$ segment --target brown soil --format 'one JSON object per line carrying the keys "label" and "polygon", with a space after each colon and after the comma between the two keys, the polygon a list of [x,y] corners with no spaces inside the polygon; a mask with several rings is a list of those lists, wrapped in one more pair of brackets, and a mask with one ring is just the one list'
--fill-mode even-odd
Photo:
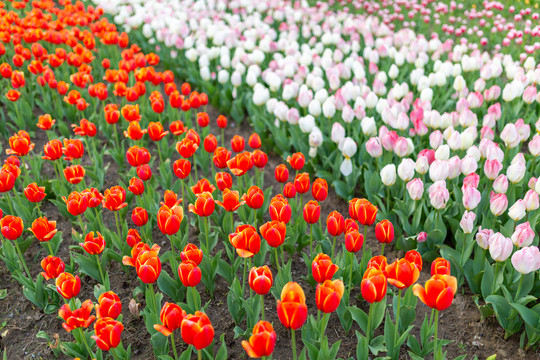
{"label": "brown soil", "polygon": [[[58,338],[63,341],[72,341],[72,337],[61,326],[61,319],[54,315],[46,315],[23,296],[21,286],[13,280],[5,267],[0,265],[0,289],[7,289],[7,297],[0,301],[0,347],[6,349],[7,359],[53,359],[54,355],[45,340],[35,337],[39,331],[44,331],[52,338]],[[504,332],[494,319],[482,320],[467,288],[463,287],[456,296],[452,306],[440,314],[440,337],[454,341],[445,348],[450,359],[465,354],[483,359],[496,353],[498,359],[538,359],[540,354],[526,353],[519,348],[519,335],[504,341]],[[132,298],[133,290],[139,283],[134,271],[125,272],[116,262],[108,267],[112,289],[120,296],[123,306],[123,321],[125,328],[122,337],[125,346],[131,343],[134,359],[152,359],[153,355],[148,336],[142,317],[136,317],[129,312],[128,305]],[[214,300],[208,309],[208,315],[215,329],[217,344],[222,333],[226,334],[226,341],[230,359],[246,359],[246,354],[242,347],[240,338],[234,339],[234,323],[229,314],[225,300],[228,292],[228,284],[218,275]],[[332,314],[326,332],[330,344],[342,340],[338,356],[342,358],[356,357],[356,338],[353,332],[359,328],[354,324],[350,334],[345,334],[336,314]],[[268,296],[265,302],[267,320],[273,323],[278,336],[276,347],[273,355],[275,359],[291,359],[292,355],[290,334],[279,322],[276,312],[276,302]],[[48,201],[41,207],[48,218],[57,220],[58,229],[66,234],[59,256],[66,261],[68,256],[67,247],[70,242],[71,222],[62,218],[57,208]],[[301,284],[306,293],[310,314],[316,315],[314,289],[302,279],[311,269],[296,255],[293,259],[293,278]],[[328,197],[322,204],[321,218],[325,219],[329,212],[336,210],[348,216],[348,204],[331,190]],[[265,186],[273,185],[273,194],[279,193],[280,187],[274,180],[273,169],[283,161],[268,148],[269,160],[265,174]],[[45,255],[40,245],[34,243],[26,253],[26,261],[35,277],[40,269],[39,261]],[[105,163],[110,165],[103,190],[119,183],[118,167],[111,158],[106,158]],[[231,120],[225,133],[227,140],[240,133],[247,140],[253,129],[244,124],[238,128]],[[82,277],[82,288],[79,299],[93,299],[93,288],[96,282],[88,277]],[[416,327],[412,334],[419,334],[419,328],[425,315],[431,310],[419,302],[417,308]],[[40,152],[47,140],[43,132],[39,130],[33,140],[36,144],[35,152]],[[380,248],[374,237],[374,233],[371,227],[365,245],[378,253]],[[153,230],[154,241],[167,250],[168,242],[158,229]],[[114,228],[114,218],[110,211],[103,210],[104,222],[110,228]],[[220,133],[214,124],[218,113],[210,108],[211,129],[214,134]],[[386,252],[389,262],[402,255],[390,246]],[[351,302],[367,311],[367,302],[352,298]],[[200,284],[199,288],[203,304],[211,300]],[[429,266],[425,265],[421,278],[422,283],[429,277]],[[54,177],[52,167],[45,165],[44,176]],[[400,359],[409,359],[404,345]],[[186,346],[179,341],[178,350],[182,351]],[[193,227],[189,230],[195,237],[198,231]],[[165,263],[163,270],[172,273]],[[140,296],[136,302],[145,303]],[[382,332],[382,324],[376,333]],[[152,170],[159,175],[159,169]],[[310,193],[304,201],[310,200]],[[358,288],[352,294],[358,295]],[[68,359],[61,354],[60,359]],[[171,300],[165,295],[164,300]]]}

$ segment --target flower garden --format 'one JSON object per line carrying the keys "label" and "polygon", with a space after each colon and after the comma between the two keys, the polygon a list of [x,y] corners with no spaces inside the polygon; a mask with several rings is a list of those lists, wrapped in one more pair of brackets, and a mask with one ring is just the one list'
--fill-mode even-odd
{"label": "flower garden", "polygon": [[491,1],[366,1],[130,0],[58,1],[4,1],[0,7],[0,72],[2,84],[0,198],[0,355],[5,359],[278,359],[532,359],[539,356],[540,332],[539,170],[540,166],[540,10],[535,2]]}

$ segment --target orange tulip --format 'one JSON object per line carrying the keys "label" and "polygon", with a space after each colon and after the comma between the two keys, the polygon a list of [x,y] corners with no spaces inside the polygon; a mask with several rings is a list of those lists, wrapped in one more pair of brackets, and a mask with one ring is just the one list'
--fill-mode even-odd
{"label": "orange tulip", "polygon": [[384,272],[386,268],[387,264],[387,260],[385,256],[381,255],[377,255],[379,256],[372,257],[368,262],[367,267],[369,268],[373,267],[380,270]]}
{"label": "orange tulip", "polygon": [[258,209],[262,207],[264,203],[264,194],[262,190],[258,187],[256,186],[252,186],[248,189],[247,193],[242,196],[242,198],[251,209]]}
{"label": "orange tulip", "polygon": [[20,92],[16,90],[12,89],[10,89],[5,95],[8,100],[12,102],[16,102],[20,97]]}
{"label": "orange tulip", "polygon": [[87,328],[96,318],[91,312],[94,306],[91,300],[87,300],[82,303],[81,307],[72,311],[69,304],[65,304],[59,309],[58,315],[65,321],[62,325],[64,329],[68,332],[78,328]]}
{"label": "orange tulip", "polygon": [[[232,188],[232,177],[229,173],[225,172],[217,172],[215,176],[215,182],[217,186],[220,191],[225,191],[223,190],[228,189]],[[246,201],[246,194],[242,195],[242,200]]]}
{"label": "orange tulip", "polygon": [[197,266],[201,263],[203,257],[203,253],[196,245],[192,244],[187,244],[184,248],[180,255],[183,262],[189,260],[193,261]]}
{"label": "orange tulip", "polygon": [[194,261],[190,260],[184,260],[178,267],[178,274],[181,281],[184,286],[189,287],[195,287],[200,283],[202,275],[201,270]]}
{"label": "orange tulip", "polygon": [[189,204],[189,211],[199,216],[203,217],[207,217],[211,215],[214,211],[215,207],[215,203],[213,198],[210,192],[201,192],[203,193],[197,194],[197,198],[194,204]]}
{"label": "orange tulip", "polygon": [[42,159],[53,161],[61,158],[63,152],[63,148],[61,140],[53,139],[44,145],[44,152],[45,156],[42,157]]}
{"label": "orange tulip", "polygon": [[108,351],[112,348],[116,348],[120,344],[121,338],[121,334],[124,328],[124,326],[119,322],[109,317],[105,317],[97,320],[94,326],[95,333],[92,337],[96,342],[97,347],[102,350]]}
{"label": "orange tulip", "polygon": [[416,265],[412,263],[406,259],[399,259],[392,263],[387,265],[384,271],[389,283],[395,286],[399,289],[407,288],[414,284],[418,279],[420,272]]}
{"label": "orange tulip", "polygon": [[182,141],[178,141],[176,145],[176,149],[179,154],[184,158],[188,158],[192,157],[198,148],[198,144],[193,141],[193,140],[186,137]]}
{"label": "orange tulip", "polygon": [[320,207],[319,205],[316,201],[312,200],[310,201],[304,205],[303,212],[303,217],[307,224],[313,224],[315,223],[319,220],[320,216]]}
{"label": "orange tulip", "polygon": [[129,148],[126,152],[126,158],[129,164],[134,167],[137,167],[141,165],[148,164],[151,158],[151,154],[149,152],[146,148],[137,146],[136,145]]}
{"label": "orange tulip", "polygon": [[178,199],[177,194],[174,192],[170,190],[166,190],[164,193],[164,201],[159,203],[163,206],[166,206],[171,208],[174,206],[179,205],[182,201],[182,199]]}
{"label": "orange tulip", "polygon": [[228,212],[232,212],[236,211],[239,207],[245,203],[245,201],[240,201],[239,195],[238,191],[232,191],[229,189],[225,189],[223,192],[223,202],[218,200],[215,201],[215,203],[222,207]]}
{"label": "orange tulip", "polygon": [[295,282],[288,282],[283,288],[281,294],[281,300],[277,300],[277,311],[280,322],[288,329],[296,330],[302,327],[306,320],[308,313],[307,306],[305,303],[305,295],[299,284]]}
{"label": "orange tulip", "polygon": [[149,136],[152,141],[159,141],[165,137],[169,132],[170,131],[164,131],[163,125],[161,123],[157,122],[150,122],[148,126],[148,134]]}
{"label": "orange tulip", "polygon": [[51,240],[57,232],[56,225],[56,221],[48,221],[46,217],[42,217],[35,219],[32,225],[29,229],[40,242],[43,242]]}
{"label": "orange tulip", "polygon": [[285,223],[278,221],[273,221],[263,224],[260,228],[260,232],[263,237],[271,247],[276,247],[280,246],[284,242],[286,235],[286,227]]}
{"label": "orange tulip", "polygon": [[291,208],[287,201],[282,195],[278,194],[271,201],[269,207],[269,211],[271,219],[283,222],[287,224],[291,218],[292,212]]}
{"label": "orange tulip", "polygon": [[6,149],[6,154],[10,155],[25,156],[34,148],[35,144],[31,142],[29,134],[25,130],[20,130],[11,137],[9,139],[9,143],[10,149]]}
{"label": "orange tulip", "polygon": [[318,283],[322,283],[327,280],[331,280],[333,276],[339,268],[336,264],[333,264],[331,259],[327,254],[321,253],[316,256],[312,262],[312,273],[314,278]]}
{"label": "orange tulip", "polygon": [[114,186],[109,189],[105,190],[103,202],[103,206],[108,209],[112,211],[118,211],[127,206],[127,204],[125,201],[126,195],[126,191],[120,186]]}
{"label": "orange tulip", "polygon": [[338,279],[333,281],[327,280],[317,285],[316,294],[316,304],[318,309],[325,313],[330,313],[336,310],[339,306],[341,300],[344,293],[344,283]]}
{"label": "orange tulip", "polygon": [[77,139],[64,139],[64,142],[63,140],[64,145],[63,152],[65,156],[64,158],[69,161],[73,160],[74,159],[81,159],[84,154],[84,146],[81,140]]}
{"label": "orange tulip", "polygon": [[254,165],[253,161],[252,154],[246,151],[247,152],[241,152],[231,159],[227,161],[227,165],[232,173],[236,176],[241,176],[247,173]]}
{"label": "orange tulip", "polygon": [[131,121],[128,126],[127,130],[123,132],[125,137],[135,141],[142,139],[143,135],[147,133],[147,129],[142,129],[139,122],[137,121]]}
{"label": "orange tulip", "polygon": [[421,255],[415,250],[410,250],[406,252],[405,257],[408,261],[415,264],[419,271],[423,270],[422,269],[423,263]]}
{"label": "orange tulip", "polygon": [[99,296],[98,301],[99,305],[96,305],[96,314],[98,318],[102,318],[109,317],[115,319],[121,314],[122,306],[120,299],[112,290],[107,292],[103,293]]}
{"label": "orange tulip", "polygon": [[191,171],[191,164],[189,160],[183,159],[179,159],[174,162],[173,167],[174,174],[180,179],[184,179],[188,177]]}
{"label": "orange tulip", "polygon": [[345,221],[343,217],[339,212],[335,211],[332,211],[328,216],[326,221],[326,225],[328,233],[332,236],[338,236],[342,234],[344,230],[345,226]]}
{"label": "orange tulip", "polygon": [[345,246],[347,250],[347,251],[356,253],[357,252],[362,248],[364,242],[364,238],[363,234],[360,234],[358,230],[350,230],[352,231],[348,231],[345,235]]}
{"label": "orange tulip", "polygon": [[126,121],[130,122],[130,123],[134,121],[139,122],[142,116],[139,113],[139,105],[137,104],[133,105],[127,104],[122,107],[121,112],[122,115]]}
{"label": "orange tulip", "polygon": [[52,118],[50,114],[47,114],[39,116],[37,127],[43,130],[49,130],[55,124],[56,120],[52,119]]}
{"label": "orange tulip", "polygon": [[431,308],[441,311],[447,309],[452,303],[454,295],[457,290],[457,280],[455,277],[448,275],[433,275],[425,284],[425,288],[418,284],[413,285],[413,293],[425,304]]}
{"label": "orange tulip", "polygon": [[180,328],[183,320],[187,315],[185,311],[178,305],[174,303],[170,303],[166,302],[163,306],[160,312],[160,320],[163,325],[159,324],[154,324],[154,329],[160,332],[165,336],[170,336],[173,332],[175,330]]}
{"label": "orange tulip", "polygon": [[375,235],[377,240],[381,243],[390,243],[394,238],[394,231],[393,224],[388,220],[383,220],[377,224],[375,228]]}
{"label": "orange tulip", "polygon": [[320,202],[324,201],[327,197],[328,193],[328,186],[327,181],[321,178],[318,178],[313,182],[312,187],[312,195],[315,199],[316,200]]}
{"label": "orange tulip", "polygon": [[370,303],[378,302],[382,300],[386,296],[387,290],[387,278],[382,271],[374,267],[368,267],[363,277],[361,284],[361,292],[364,299]]}
{"label": "orange tulip", "polygon": [[264,295],[268,293],[272,287],[273,281],[273,277],[269,267],[265,265],[265,266],[251,268],[249,275],[249,285],[252,290],[256,293],[260,295]]}
{"label": "orange tulip", "polygon": [[60,274],[64,272],[65,268],[65,264],[60,258],[50,255],[46,257],[41,261],[42,270],[45,270],[41,274],[45,280],[56,279]]}
{"label": "orange tulip", "polygon": [[181,332],[182,338],[187,344],[192,345],[198,350],[200,350],[208,346],[212,343],[214,336],[214,329],[207,315],[197,310],[194,314],[188,314],[183,320],[181,324]]}
{"label": "orange tulip", "polygon": [[104,239],[100,232],[96,232],[97,236],[95,236],[93,231],[85,235],[84,243],[78,243],[88,254],[93,255],[101,254],[104,249],[106,244]]}
{"label": "orange tulip", "polygon": [[252,257],[258,253],[260,249],[261,244],[260,237],[255,228],[250,225],[246,224],[244,225],[239,225],[236,229],[235,233],[229,234],[229,240],[230,242],[236,250],[239,256],[245,258]]}
{"label": "orange tulip", "polygon": [[450,275],[451,271],[451,269],[450,262],[442,257],[439,257],[435,259],[431,265],[431,275]]}
{"label": "orange tulip", "polygon": [[275,169],[274,173],[276,181],[281,182],[279,183],[284,183],[288,181],[289,173],[289,172],[286,165],[284,164],[279,164]]}
{"label": "orange tulip", "polygon": [[9,240],[16,240],[21,236],[24,229],[23,222],[21,218],[11,215],[7,215],[0,219],[1,232],[4,237]]}
{"label": "orange tulip", "polygon": [[78,164],[66,167],[63,171],[65,177],[68,182],[75,185],[76,184],[80,183],[83,179],[85,175],[85,171],[84,167]]}
{"label": "orange tulip", "polygon": [[302,169],[305,163],[305,158],[303,154],[299,152],[298,153],[294,153],[292,156],[288,156],[286,161],[290,164],[293,169],[297,170],[297,171]]}
{"label": "orange tulip", "polygon": [[226,168],[231,157],[231,152],[223,147],[218,147],[214,152],[213,156],[213,160],[214,164],[217,168],[222,169]]}
{"label": "orange tulip", "polygon": [[31,183],[25,188],[24,192],[25,196],[30,202],[37,203],[41,201],[45,198],[46,194],[44,191],[45,191],[45,187],[41,187],[39,186],[35,183]]}
{"label": "orange tulip", "polygon": [[259,321],[254,327],[251,335],[249,341],[243,340],[242,345],[245,350],[247,354],[250,358],[259,358],[269,356],[271,355],[274,349],[277,336],[272,326],[269,322],[265,321]]}
{"label": "orange tulip", "polygon": [[294,180],[294,184],[295,188],[298,193],[303,194],[308,192],[310,188],[310,181],[309,174],[304,172],[297,175],[296,176]]}
{"label": "orange tulip", "polygon": [[352,199],[349,204],[349,213],[352,218],[360,222],[363,226],[368,226],[372,225],[376,218],[377,212],[377,207],[372,204],[372,203],[365,199]]}
{"label": "orange tulip", "polygon": [[234,152],[238,153],[243,151],[245,147],[245,140],[242,136],[238,135],[234,135],[232,139],[231,140],[231,147]]}
{"label": "orange tulip", "polygon": [[77,296],[79,294],[81,285],[80,278],[69,273],[63,272],[56,279],[56,288],[58,293],[66,299],[70,299]]}
{"label": "orange tulip", "polygon": [[180,225],[184,217],[183,208],[176,205],[171,208],[167,206],[163,206],[159,209],[157,217],[158,226],[161,232],[166,235],[173,235],[177,233],[180,229]]}
{"label": "orange tulip", "polygon": [[262,146],[262,142],[260,136],[256,133],[252,133],[249,138],[248,142],[249,146],[253,149],[258,149]]}

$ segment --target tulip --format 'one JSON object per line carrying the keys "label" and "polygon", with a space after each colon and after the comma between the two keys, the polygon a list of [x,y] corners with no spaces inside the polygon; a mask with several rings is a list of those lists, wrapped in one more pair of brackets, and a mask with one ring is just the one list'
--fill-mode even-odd
{"label": "tulip", "polygon": [[287,156],[287,161],[291,166],[294,170],[298,171],[302,169],[305,163],[305,158],[303,154],[299,152],[295,153],[291,156]]}
{"label": "tulip", "polygon": [[358,230],[352,229],[354,230],[347,231],[345,235],[345,246],[348,252],[355,253],[357,252],[362,248],[364,241],[364,235],[360,234]]}
{"label": "tulip", "polygon": [[256,230],[253,226],[245,224],[247,225],[240,225],[237,227],[235,232],[229,235],[229,240],[231,244],[236,250],[237,254],[241,257],[245,258],[252,257],[258,253],[260,249],[261,244],[260,237]]}
{"label": "tulip", "polygon": [[65,268],[65,264],[60,258],[49,255],[41,261],[41,266],[44,271],[41,274],[45,280],[56,279],[60,274],[64,272]]}
{"label": "tulip", "polygon": [[147,164],[143,164],[145,165],[139,165],[136,169],[137,176],[143,181],[147,181],[151,179],[152,175],[152,171],[149,165]]}
{"label": "tulip", "polygon": [[85,235],[84,243],[78,243],[88,254],[93,255],[101,254],[105,247],[105,241],[102,235],[98,231],[96,237],[93,231]]}
{"label": "tulip", "polygon": [[215,203],[213,198],[210,192],[206,191],[199,194],[196,194],[197,198],[194,204],[189,204],[189,211],[199,216],[203,217],[207,217],[211,215],[214,211],[215,207]]}
{"label": "tulip", "polygon": [[64,175],[64,176],[68,182],[75,185],[76,184],[80,183],[83,179],[85,175],[85,170],[83,166],[79,165],[74,165],[66,167],[63,171]]}
{"label": "tulip", "polygon": [[193,156],[196,151],[198,148],[198,144],[194,141],[193,140],[186,137],[183,140],[176,143],[176,149],[179,154],[184,158],[187,159]]}
{"label": "tulip", "polygon": [[91,300],[85,300],[81,305],[81,307],[72,311],[69,304],[64,304],[59,310],[58,315],[65,321],[62,325],[64,329],[68,332],[78,328],[87,328],[96,318],[91,312],[94,306]]}
{"label": "tulip", "polygon": [[289,222],[292,214],[291,208],[286,199],[282,196],[278,194],[271,201],[269,206],[269,210],[270,216],[272,220],[284,222],[286,224]]}
{"label": "tulip", "polygon": [[136,268],[137,274],[143,283],[152,284],[157,280],[161,272],[161,262],[158,256],[159,246],[155,245],[150,249],[147,244],[141,242],[132,248],[132,258],[124,257],[123,262],[126,265],[134,266]]}
{"label": "tulip", "polygon": [[128,232],[128,234],[126,238],[126,243],[132,248],[138,243],[142,241],[141,237],[139,233],[136,229],[129,229]]}
{"label": "tulip", "polygon": [[[187,316],[186,311],[182,309],[179,305],[172,303],[166,302],[163,306],[160,312],[160,320],[162,324],[155,324],[154,329],[160,332],[165,336],[169,336],[173,335],[172,339],[174,339],[173,330],[180,329],[183,319]],[[173,340],[173,351],[176,352]],[[177,357],[177,355],[174,356]]]}
{"label": "tulip", "polygon": [[124,326],[119,322],[111,318],[107,317],[98,319],[94,325],[95,333],[92,337],[96,342],[97,347],[102,350],[106,351],[110,351],[115,348],[120,344],[121,340],[121,334],[124,328]]}
{"label": "tulip", "polygon": [[246,151],[247,152],[242,152],[238,154],[233,158],[227,161],[227,166],[230,170],[235,176],[242,176],[254,166],[252,154]]}
{"label": "tulip", "polygon": [[200,193],[207,192],[212,193],[215,191],[215,187],[212,185],[210,183],[206,178],[203,178],[196,183],[196,185],[192,186],[191,189],[195,195],[202,194]]}
{"label": "tulip", "polygon": [[385,275],[383,271],[375,267],[368,267],[366,271],[363,276],[361,284],[361,292],[364,299],[370,303],[379,302],[385,298],[387,290],[387,280]]}
{"label": "tulip", "polygon": [[277,301],[277,311],[279,320],[286,328],[291,329],[293,353],[293,360],[297,360],[296,353],[296,349],[295,330],[299,329],[305,323],[308,314],[307,306],[305,303],[305,295],[299,284],[295,282],[289,282],[283,287],[280,300]]}
{"label": "tulip", "polygon": [[135,177],[131,179],[129,183],[128,190],[131,191],[134,195],[138,196],[143,194],[145,189],[145,187],[144,182],[140,179]]}
{"label": "tulip", "polygon": [[178,267],[178,274],[181,281],[184,286],[189,287],[193,287],[197,286],[200,282],[202,275],[201,270],[194,261],[190,260],[184,260]]}
{"label": "tulip", "polygon": [[[454,295],[457,290],[457,280],[455,277],[448,275],[433,275],[432,278],[427,281],[424,289],[420,284],[415,284],[413,288],[413,293],[425,304],[435,310],[434,350],[434,358],[438,358],[438,354],[439,352],[437,344],[438,330],[438,323],[439,311],[447,309],[452,303]],[[397,320],[396,322],[396,329],[397,327]]]}
{"label": "tulip", "polygon": [[533,211],[539,208],[540,204],[539,197],[538,193],[532,189],[531,189],[526,192],[524,199],[525,205],[527,211]]}
{"label": "tulip", "polygon": [[10,155],[25,156],[34,148],[35,144],[31,142],[29,134],[25,130],[21,130],[16,133],[11,137],[9,139],[9,143],[10,149],[6,149],[6,154]]}
{"label": "tulip", "polygon": [[282,192],[284,197],[288,198],[286,199],[291,199],[295,197],[297,192],[295,186],[294,188],[294,184],[290,182],[288,182],[283,186],[283,190]]}
{"label": "tulip", "polygon": [[246,193],[242,196],[242,200],[246,203],[248,207],[255,210],[261,208],[264,203],[264,194],[262,190],[258,187],[256,186],[251,186]]}
{"label": "tulip", "polygon": [[388,164],[380,171],[380,175],[382,183],[386,186],[391,186],[395,183],[396,179],[396,168],[394,164]]}
{"label": "tulip", "polygon": [[534,239],[535,234],[529,222],[525,222],[516,226],[515,230],[511,237],[513,244],[518,247],[526,247],[531,245]]}
{"label": "tulip", "polygon": [[200,352],[200,350],[208,346],[212,343],[214,336],[214,329],[207,315],[197,310],[194,314],[188,314],[183,320],[181,324],[181,334],[182,338],[187,344],[192,345]]}
{"label": "tulip", "polygon": [[481,200],[481,193],[475,188],[471,186],[465,186],[465,184],[462,188],[463,194],[462,200],[465,208],[466,209],[470,211],[475,209],[477,207]]}
{"label": "tulip", "polygon": [[428,190],[431,204],[435,209],[439,210],[445,207],[449,199],[449,192],[447,188],[446,189],[446,184],[444,180],[440,180],[431,185]]}
{"label": "tulip", "polygon": [[[34,220],[34,221],[29,229],[40,242],[47,242],[55,236],[57,232],[56,225],[56,221],[50,221],[45,217],[41,217]],[[52,249],[51,252],[52,254]]]}
{"label": "tulip", "polygon": [[336,310],[340,302],[344,292],[344,283],[340,280],[325,280],[324,282],[317,285],[316,296],[316,304],[318,309],[326,314],[330,313]]}
{"label": "tulip", "polygon": [[272,286],[273,282],[273,277],[271,272],[268,266],[262,266],[260,267],[254,267],[250,269],[249,276],[249,285],[252,290],[256,293],[260,295],[266,295],[270,290]]}
{"label": "tulip", "polygon": [[22,219],[18,217],[11,215],[7,215],[0,219],[1,232],[4,237],[9,240],[17,240],[21,236],[24,229]]}
{"label": "tulip", "polygon": [[77,159],[81,159],[84,154],[84,146],[81,140],[77,139],[64,139],[63,143],[64,147],[63,148],[63,152],[65,156],[65,160],[72,161],[70,160]]}
{"label": "tulip", "polygon": [[45,187],[40,187],[35,183],[31,183],[25,188],[24,193],[26,198],[31,202],[36,203],[40,202],[44,199],[46,195],[45,191]]}
{"label": "tulip", "polygon": [[182,222],[184,216],[183,207],[175,205],[171,208],[164,206],[159,208],[157,218],[158,226],[161,232],[166,235],[174,235],[179,231],[181,222]]}
{"label": "tulip", "polygon": [[438,257],[432,262],[431,267],[431,274],[432,276],[437,275],[450,275],[451,271],[450,270],[450,262],[442,257]]}
{"label": "tulip", "polygon": [[298,193],[303,194],[309,191],[310,185],[309,173],[301,173],[295,176],[294,183],[295,188]]}
{"label": "tulip", "polygon": [[238,135],[235,135],[231,140],[231,147],[234,152],[239,153],[243,151],[244,151],[245,145],[245,140],[242,136]]}
{"label": "tulip", "polygon": [[[527,246],[518,250],[512,255],[511,260],[512,264],[516,270],[520,273],[524,275],[533,272],[537,271],[540,267],[540,252],[537,246]],[[520,280],[520,286],[522,281],[523,277],[521,275]],[[519,294],[519,290],[516,294],[516,298]]]}
{"label": "tulip", "polygon": [[[15,184],[16,176],[11,172],[1,168],[0,173],[0,193],[4,193],[12,190]],[[11,204],[10,200],[9,196],[8,198],[8,204]]]}
{"label": "tulip", "polygon": [[372,225],[376,218],[377,213],[378,209],[372,203],[365,199],[354,199],[349,202],[349,213],[351,217],[366,227]]}
{"label": "tulip", "polygon": [[316,201],[312,200],[313,201],[310,201],[304,206],[303,213],[304,220],[309,224],[313,224],[317,222],[319,220],[320,214],[320,207],[318,203]]}
{"label": "tulip", "polygon": [[223,202],[216,200],[215,203],[224,208],[227,212],[232,212],[236,211],[239,207],[245,203],[245,201],[240,201],[240,199],[238,191],[232,191],[229,189],[224,189],[223,194]]}
{"label": "tulip", "polygon": [[114,186],[109,189],[105,190],[103,204],[104,207],[112,211],[118,211],[127,206],[127,203],[125,202],[126,192],[121,186]]}
{"label": "tulip", "polygon": [[349,218],[345,220],[345,224],[344,229],[345,233],[346,233],[353,230],[359,231],[359,227],[355,220],[350,218]]}
{"label": "tulip", "polygon": [[472,232],[474,227],[474,222],[476,218],[476,214],[474,212],[470,212],[466,210],[463,214],[462,218],[460,222],[460,226],[464,233],[468,234]]}
{"label": "tulip", "polygon": [[413,179],[406,183],[406,186],[407,190],[412,200],[420,200],[422,197],[424,189],[424,186],[422,180],[418,178]]}
{"label": "tulip", "polygon": [[274,172],[275,178],[277,182],[284,183],[288,181],[289,173],[288,169],[287,169],[286,165],[282,164],[281,164],[276,167]]}
{"label": "tulip", "polygon": [[423,264],[422,258],[420,254],[415,250],[410,250],[408,251],[407,251],[404,258],[415,265],[418,269],[420,271],[422,270]]}
{"label": "tulip", "polygon": [[491,160],[487,159],[485,163],[484,168],[484,172],[487,178],[491,180],[495,180],[499,174],[503,167],[503,165],[500,161],[496,159]]}
{"label": "tulip", "polygon": [[394,228],[392,223],[388,220],[383,220],[377,224],[375,228],[375,235],[377,240],[381,243],[382,243],[382,250],[381,255],[385,254],[384,253],[384,247],[386,243],[389,243],[393,241],[394,237]]}
{"label": "tulip", "polygon": [[322,283],[327,280],[331,280],[333,276],[339,268],[336,264],[333,264],[331,259],[327,254],[321,253],[316,256],[312,262],[312,274],[315,281],[319,283]]}
{"label": "tulip", "polygon": [[182,262],[183,261],[191,260],[192,261],[198,266],[201,262],[203,257],[203,252],[199,249],[198,249],[196,245],[192,244],[187,244],[184,248],[180,255],[181,255]]}
{"label": "tulip", "polygon": [[489,238],[489,250],[490,254],[494,261],[499,262],[504,262],[510,255],[512,251],[512,245],[513,247],[512,241],[508,238],[504,237],[501,233],[498,232],[494,234]]}
{"label": "tulip", "polygon": [[63,272],[56,278],[56,288],[58,293],[66,299],[70,299],[77,296],[79,293],[81,285],[80,278],[69,273]]}
{"label": "tulip", "polygon": [[[262,151],[258,149],[253,151],[252,155],[253,161],[254,166],[255,166],[259,169],[264,169],[264,168],[268,162],[268,158],[267,154]],[[257,178],[256,183],[259,183],[258,176],[259,178],[259,172],[256,172],[256,176]]]}
{"label": "tulip", "polygon": [[137,207],[133,209],[132,214],[132,218],[131,216],[133,223],[137,226],[144,226],[148,221],[148,214],[146,210],[140,207]]}
{"label": "tulip", "polygon": [[401,290],[409,287],[416,282],[419,276],[419,270],[416,264],[411,262],[406,259],[400,259],[386,266],[384,272],[387,277],[390,284],[395,286]]}
{"label": "tulip", "polygon": [[145,147],[131,146],[126,152],[126,158],[129,164],[133,167],[137,167],[141,165],[148,164],[151,158],[149,151]]}
{"label": "tulip", "polygon": [[182,179],[182,180],[186,178],[190,175],[191,169],[191,164],[189,160],[183,159],[179,159],[174,162],[173,167],[174,174],[180,179]]}
{"label": "tulip", "polygon": [[161,123],[157,122],[149,122],[148,129],[147,131],[150,138],[153,142],[159,141],[165,137],[169,132],[170,131],[164,131],[163,125]]}
{"label": "tulip", "polygon": [[508,206],[508,200],[506,194],[492,194],[491,198],[490,199],[490,209],[493,215],[498,216],[502,215],[506,210]]}
{"label": "tulip", "polygon": [[[226,189],[231,189],[232,187],[232,177],[229,173],[225,172],[217,172],[215,176],[215,181],[217,186],[220,191],[224,191]],[[242,196],[242,200],[246,201],[247,200],[243,197],[247,196],[245,194]]]}
{"label": "tulip", "polygon": [[96,314],[98,318],[104,318],[109,317],[115,319],[121,314],[122,306],[120,299],[114,292],[110,291],[103,293],[99,296],[98,301],[99,305],[96,305]]}
{"label": "tulip", "polygon": [[61,141],[56,139],[54,139],[47,142],[44,146],[44,155],[46,155],[41,158],[46,160],[53,161],[60,159],[62,155],[63,151],[63,146]]}
{"label": "tulip", "polygon": [[242,345],[245,350],[247,354],[250,358],[259,358],[269,356],[271,355],[274,349],[277,336],[272,326],[269,322],[263,321],[259,321],[254,327],[251,335],[249,341],[243,340]]}
{"label": "tulip", "polygon": [[328,186],[327,181],[321,178],[318,178],[313,182],[312,187],[312,195],[314,199],[320,202],[324,201],[327,198],[328,194]]}
{"label": "tulip", "polygon": [[339,212],[335,211],[332,211],[328,216],[326,222],[327,229],[328,233],[334,237],[338,236],[343,233],[345,226],[345,221],[343,217]]}
{"label": "tulip", "polygon": [[214,152],[213,158],[213,162],[216,167],[220,169],[224,169],[228,166],[227,164],[231,157],[231,152],[226,149],[222,147],[218,147]]}

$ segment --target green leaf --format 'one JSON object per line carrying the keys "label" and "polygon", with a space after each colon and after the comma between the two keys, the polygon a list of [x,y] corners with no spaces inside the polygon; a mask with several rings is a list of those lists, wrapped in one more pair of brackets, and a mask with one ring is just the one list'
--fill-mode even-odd
{"label": "green leaf", "polygon": [[520,315],[526,323],[534,328],[540,329],[540,315],[536,312],[531,309],[527,308],[527,307],[517,303],[510,303],[510,304],[513,308],[517,310]]}

